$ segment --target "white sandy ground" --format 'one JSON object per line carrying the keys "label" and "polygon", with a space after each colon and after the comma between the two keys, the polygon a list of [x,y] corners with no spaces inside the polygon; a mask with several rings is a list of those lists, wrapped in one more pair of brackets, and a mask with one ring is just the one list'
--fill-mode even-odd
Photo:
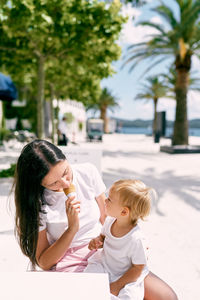
{"label": "white sandy ground", "polygon": [[[141,135],[133,135],[114,134],[110,135],[105,135],[103,143],[83,143],[79,146],[94,150],[99,148],[103,150],[103,155],[101,165],[103,178],[108,188],[115,180],[122,178],[135,178],[143,180],[146,184],[155,188],[158,194],[158,199],[154,201],[152,211],[147,221],[140,223],[149,241],[150,250],[149,265],[151,270],[170,284],[176,292],[180,300],[196,300],[200,299],[199,285],[200,283],[200,154],[181,154],[175,155],[159,152],[159,144],[154,144],[152,138]],[[11,185],[11,179],[0,179],[0,272],[20,272],[26,270],[28,263],[27,258],[22,255],[13,234],[13,217],[8,211],[8,195]],[[16,161],[19,151],[14,151],[8,150],[5,152],[0,150],[0,169],[7,168],[11,162]],[[190,144],[200,145],[200,138],[196,137],[190,137]],[[161,139],[161,144],[169,144],[171,140]],[[13,208],[13,196],[10,197],[11,208]]]}

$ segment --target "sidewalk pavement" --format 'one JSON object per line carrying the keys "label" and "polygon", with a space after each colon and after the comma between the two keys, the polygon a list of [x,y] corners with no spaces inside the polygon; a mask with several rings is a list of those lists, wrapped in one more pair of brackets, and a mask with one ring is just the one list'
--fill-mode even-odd
{"label": "sidewalk pavement", "polygon": [[[150,250],[149,264],[151,270],[171,285],[176,291],[180,300],[199,299],[200,262],[200,237],[199,233],[200,223],[200,154],[183,154],[173,155],[165,153],[159,151],[159,144],[154,144],[151,137],[147,137],[143,135],[132,135],[115,134],[111,135],[105,135],[103,143],[82,143],[79,147],[86,147],[94,150],[99,149],[103,150],[103,155],[101,164],[103,179],[107,187],[120,178],[135,178],[143,180],[147,185],[155,188],[158,194],[158,199],[152,203],[152,211],[150,217],[144,222],[140,224],[149,240]],[[12,272],[15,271],[25,271],[28,264],[28,260],[21,253],[13,234],[13,216],[14,212],[13,205],[13,195],[10,196],[11,209],[12,213],[10,216],[7,209],[8,203],[7,197],[12,183],[12,179],[0,179],[0,270]],[[19,155],[19,151],[11,151],[6,153],[0,150],[0,169],[15,161]],[[200,138],[196,137],[190,137],[190,144],[200,145]],[[160,144],[169,144],[169,140],[161,139]]]}

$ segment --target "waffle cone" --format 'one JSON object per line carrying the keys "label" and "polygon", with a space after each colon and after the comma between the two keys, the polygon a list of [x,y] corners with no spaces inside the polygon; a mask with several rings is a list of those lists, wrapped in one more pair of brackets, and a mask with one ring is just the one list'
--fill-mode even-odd
{"label": "waffle cone", "polygon": [[72,183],[68,188],[63,189],[64,193],[67,195],[71,193],[76,191],[75,187]]}

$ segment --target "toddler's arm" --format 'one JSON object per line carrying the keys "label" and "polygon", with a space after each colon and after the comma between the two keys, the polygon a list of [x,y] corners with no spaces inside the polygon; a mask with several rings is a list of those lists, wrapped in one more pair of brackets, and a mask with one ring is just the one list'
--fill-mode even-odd
{"label": "toddler's arm", "polygon": [[100,248],[103,248],[103,245],[105,237],[104,235],[100,234],[99,236],[91,240],[88,246],[89,249],[92,250],[96,250]]}
{"label": "toddler's arm", "polygon": [[136,281],[142,272],[143,269],[145,265],[133,265],[130,269],[121,276],[117,281],[111,283],[110,286],[110,291],[113,295],[117,296],[122,288],[127,284],[132,282]]}

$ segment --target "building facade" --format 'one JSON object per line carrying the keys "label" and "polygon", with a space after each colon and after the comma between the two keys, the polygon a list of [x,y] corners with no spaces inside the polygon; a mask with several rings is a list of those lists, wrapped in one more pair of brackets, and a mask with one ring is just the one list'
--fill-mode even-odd
{"label": "building facade", "polygon": [[87,119],[86,115],[86,111],[84,106],[83,103],[73,100],[68,100],[70,99],[63,101],[59,101],[59,120],[61,120],[65,115],[67,119],[67,136],[71,142],[77,143],[86,140],[86,119]]}

